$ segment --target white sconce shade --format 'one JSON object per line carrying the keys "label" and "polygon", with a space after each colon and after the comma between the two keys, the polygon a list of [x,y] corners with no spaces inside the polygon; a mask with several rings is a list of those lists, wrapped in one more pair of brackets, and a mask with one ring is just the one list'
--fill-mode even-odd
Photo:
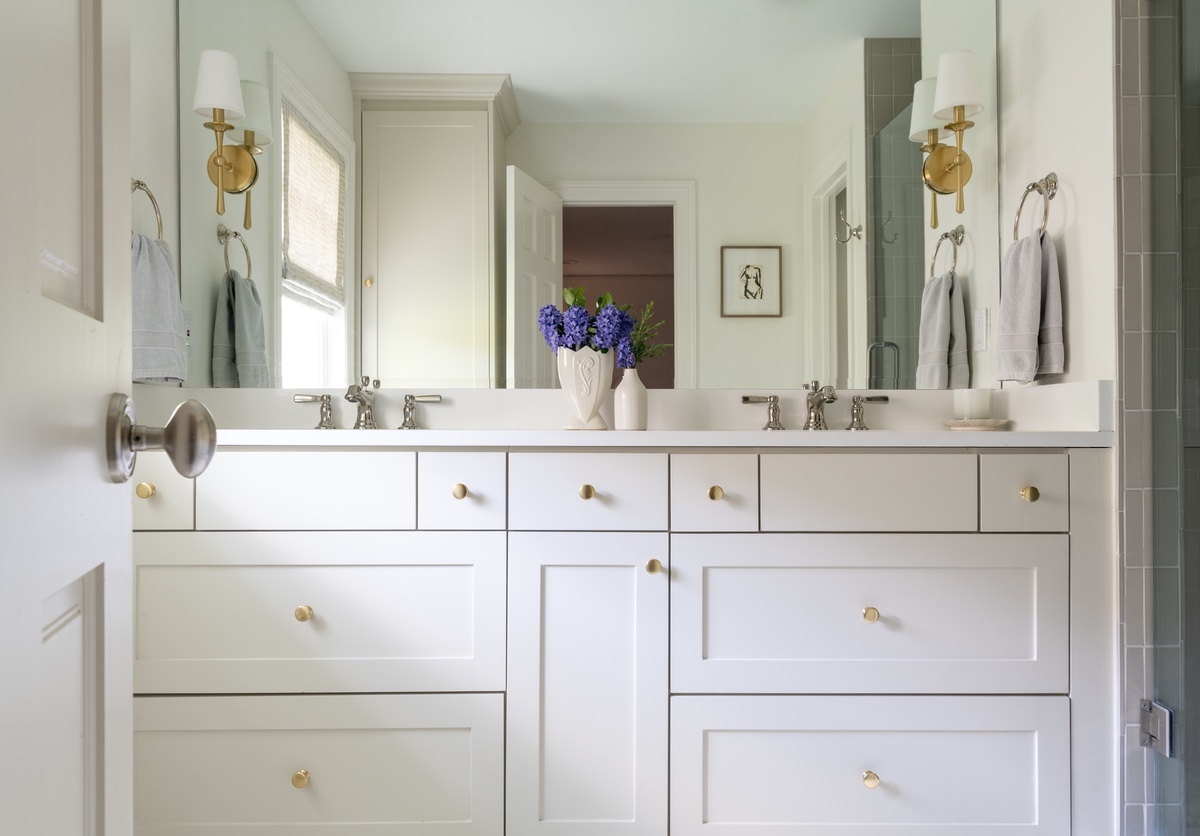
{"label": "white sconce shade", "polygon": [[910,127],[910,138],[912,142],[924,144],[928,141],[929,130],[936,131],[939,140],[949,137],[949,132],[945,128],[945,120],[935,118],[933,109],[937,80],[934,76],[918,81],[914,88]]}
{"label": "white sconce shade", "polygon": [[963,106],[965,110],[965,117],[969,119],[983,110],[982,86],[980,82],[978,66],[974,52],[969,50],[959,50],[946,53],[940,56],[938,67],[936,91],[933,108],[933,116],[944,123],[953,119],[955,106]]}
{"label": "white sconce shade", "polygon": [[245,131],[254,131],[254,145],[261,147],[271,144],[270,135],[273,123],[271,117],[270,98],[265,84],[253,81],[241,81],[241,90],[245,112],[243,122],[227,135],[237,144],[245,144]]}
{"label": "white sconce shade", "polygon": [[212,119],[214,110],[223,109],[226,120],[242,118],[245,114],[238,68],[235,56],[227,52],[207,49],[201,52],[193,107],[195,112],[204,117]]}

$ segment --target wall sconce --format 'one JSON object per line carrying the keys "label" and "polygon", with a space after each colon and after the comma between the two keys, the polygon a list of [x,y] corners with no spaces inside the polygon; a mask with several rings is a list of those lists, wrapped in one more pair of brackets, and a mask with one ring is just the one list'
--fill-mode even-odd
{"label": "wall sconce", "polygon": [[248,231],[251,227],[251,188],[256,184],[259,174],[259,169],[255,157],[263,152],[264,147],[271,143],[270,128],[272,123],[268,92],[265,85],[252,81],[241,81],[241,87],[245,116],[240,126],[229,132],[229,139],[238,147],[249,154],[252,172],[244,189],[246,196],[245,214],[243,227]]}
{"label": "wall sconce", "polygon": [[241,146],[224,144],[223,135],[234,127],[226,119],[241,119],[245,113],[236,57],[226,52],[215,50],[202,50],[200,58],[193,108],[196,113],[209,119],[204,126],[214,131],[216,138],[216,149],[207,162],[210,180],[217,186],[217,214],[224,215],[224,193],[242,193],[251,186],[256,173],[256,166],[252,155]]}
{"label": "wall sconce", "polygon": [[968,119],[983,111],[982,91],[975,54],[968,49],[944,53],[939,60],[933,111],[934,118],[943,122],[946,128],[955,134],[957,147],[942,146],[930,153],[923,170],[924,181],[929,187],[942,194],[957,193],[956,212],[961,214],[965,208],[963,190],[972,173],[972,162],[963,149],[963,132],[975,124]]}
{"label": "wall sconce", "polygon": [[[917,82],[914,88],[910,127],[910,140],[916,143],[922,143],[921,151],[930,156],[936,149],[941,148],[941,140],[951,135],[942,122],[933,117],[933,108],[937,78],[930,77]],[[931,193],[931,202],[930,227],[936,229],[938,225],[937,196],[940,192],[930,184],[928,179],[923,173],[923,179]]]}

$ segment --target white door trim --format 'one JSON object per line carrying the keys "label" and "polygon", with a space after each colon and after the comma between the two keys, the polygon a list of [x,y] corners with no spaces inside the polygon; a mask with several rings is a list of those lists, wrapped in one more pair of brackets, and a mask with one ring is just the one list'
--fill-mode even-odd
{"label": "white door trim", "polygon": [[698,385],[697,364],[696,261],[696,185],[694,181],[598,181],[573,180],[543,183],[547,188],[561,196],[565,205],[671,205],[674,209],[674,256],[675,388],[695,389]]}

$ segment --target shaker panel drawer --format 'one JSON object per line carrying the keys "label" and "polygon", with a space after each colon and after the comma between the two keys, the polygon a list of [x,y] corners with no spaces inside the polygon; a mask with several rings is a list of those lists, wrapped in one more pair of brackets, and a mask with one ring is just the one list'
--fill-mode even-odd
{"label": "shaker panel drawer", "polygon": [[373,533],[214,532],[206,534],[135,534],[135,690],[140,693],[217,693],[373,691],[499,691],[505,688],[505,539],[503,533]]}
{"label": "shaker panel drawer", "polygon": [[1069,555],[1066,535],[679,535],[672,535],[671,634],[672,691],[680,693],[1066,693],[1068,686]]}
{"label": "shaker panel drawer", "polygon": [[668,456],[664,453],[514,453],[509,456],[510,528],[514,530],[666,530],[668,515]]}
{"label": "shaker panel drawer", "polygon": [[1064,453],[1017,454],[1011,453],[985,453],[980,456],[980,503],[981,529],[985,531],[1067,531],[1069,527],[1069,497],[1068,456]]}
{"label": "shaker panel drawer", "polygon": [[818,450],[799,453],[768,453],[761,456],[761,526],[766,531],[976,531],[978,524],[978,462],[974,453],[831,453]]}
{"label": "shaker panel drawer", "polygon": [[418,456],[418,529],[503,530],[506,524],[506,455],[501,452],[420,452]]}
{"label": "shaker panel drawer", "polygon": [[758,457],[754,454],[687,454],[671,454],[671,529],[677,531],[756,531],[758,527]]}
{"label": "shaker panel drawer", "polygon": [[673,836],[765,833],[858,836],[1020,834],[1063,836],[1071,831],[1069,708],[1067,697],[749,697],[672,697],[671,730],[670,822]]}
{"label": "shaker panel drawer", "polygon": [[205,473],[197,479],[196,517],[198,530],[399,530],[415,528],[415,452],[387,450],[356,451],[254,451],[219,449]]}
{"label": "shaker panel drawer", "polygon": [[503,694],[444,694],[440,695],[341,695],[139,698],[134,703],[135,823],[137,836],[225,836],[229,834],[290,836],[299,832],[468,836],[500,836],[503,832]]}
{"label": "shaker panel drawer", "polygon": [[137,454],[134,477],[133,504],[133,530],[190,530],[194,528],[194,480],[184,477],[177,472],[164,452],[144,451]]}

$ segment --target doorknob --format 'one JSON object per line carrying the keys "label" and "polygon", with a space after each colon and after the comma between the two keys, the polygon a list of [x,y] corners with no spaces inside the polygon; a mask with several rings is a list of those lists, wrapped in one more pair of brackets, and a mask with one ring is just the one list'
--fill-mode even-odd
{"label": "doorknob", "polygon": [[165,427],[157,428],[135,424],[133,400],[123,393],[115,393],[110,398],[106,426],[106,452],[110,476],[115,483],[128,482],[134,470],[137,451],[163,449],[178,472],[185,477],[194,478],[205,471],[216,449],[216,427],[211,415],[203,404],[195,400],[187,400],[175,408]]}

